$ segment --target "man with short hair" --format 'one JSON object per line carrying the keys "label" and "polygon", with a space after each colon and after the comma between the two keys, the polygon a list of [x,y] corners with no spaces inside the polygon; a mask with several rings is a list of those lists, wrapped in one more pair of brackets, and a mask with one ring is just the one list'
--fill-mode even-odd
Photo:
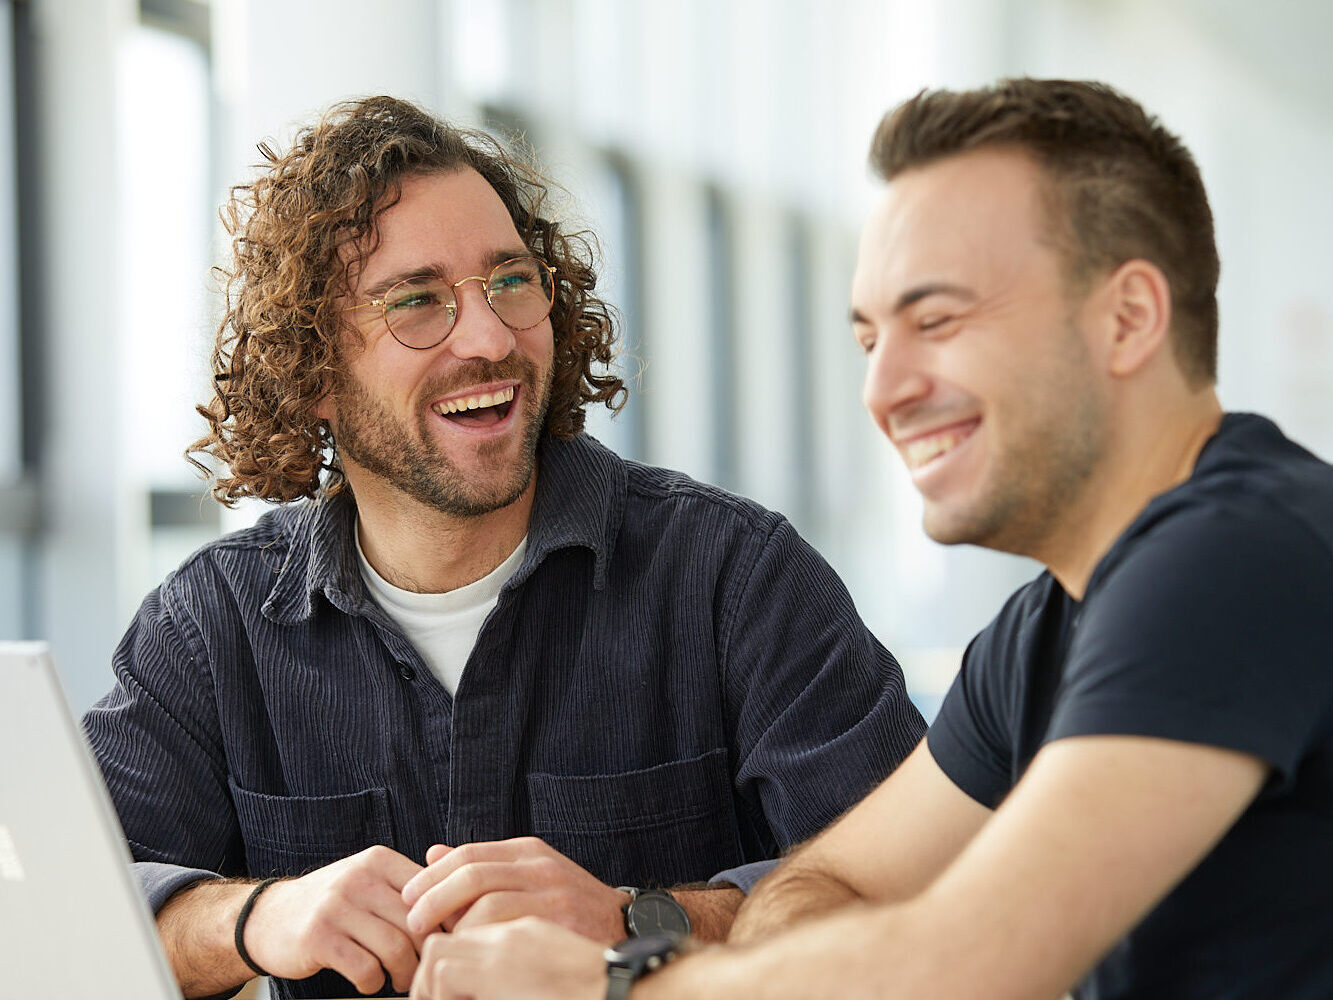
{"label": "man with short hair", "polygon": [[1333,676],[1329,578],[1333,578],[1333,470],[1260,416],[1224,413],[1214,392],[1217,257],[1203,181],[1184,145],[1135,103],[1102,84],[1022,79],[967,93],[923,92],[884,118],[870,160],[888,184],[863,233],[852,293],[852,328],[868,359],[864,398],[873,419],[900,452],[925,502],[924,527],[933,538],[1029,555],[1047,566],[968,647],[960,672],[924,742],[874,793],[761,882],[733,926],[732,946],[686,956],[651,975],[679,949],[670,938],[625,943],[606,952],[532,919],[427,940],[413,996],[601,998],[1052,997],[1264,1000],[1333,997],[1333,863]]}
{"label": "man with short hair", "polygon": [[745,889],[780,851],[818,831],[869,790],[910,751],[924,729],[893,658],[868,634],[838,578],[780,515],[672,472],[623,461],[581,433],[587,403],[619,404],[625,389],[613,373],[613,314],[597,296],[589,245],[545,212],[543,179],[488,137],[454,128],[399,100],[373,98],[337,107],[236,193],[227,213],[236,257],[217,348],[208,433],[193,449],[218,463],[217,499],[257,497],[284,505],[251,528],[205,546],[147,598],[115,656],[117,685],[85,720],[177,974],[188,996],[226,994],[261,971],[275,976],[280,996],[339,996],[409,988],[425,933],[538,914],[603,943],[669,928],[723,938]]}

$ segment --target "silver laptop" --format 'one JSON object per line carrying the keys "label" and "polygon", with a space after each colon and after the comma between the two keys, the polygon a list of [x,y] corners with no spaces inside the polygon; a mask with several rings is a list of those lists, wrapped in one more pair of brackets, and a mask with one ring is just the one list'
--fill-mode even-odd
{"label": "silver laptop", "polygon": [[95,762],[69,707],[45,643],[0,643],[0,956],[0,994],[8,998],[96,998],[100,1000],[180,1000],[180,994],[161,948],[152,917],[129,868],[130,859],[121,828]]}

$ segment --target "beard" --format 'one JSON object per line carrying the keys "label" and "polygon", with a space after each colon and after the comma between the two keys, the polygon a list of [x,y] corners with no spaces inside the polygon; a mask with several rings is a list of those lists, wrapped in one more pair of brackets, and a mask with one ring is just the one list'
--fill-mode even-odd
{"label": "beard", "polygon": [[929,536],[944,544],[973,544],[1000,551],[1035,557],[1041,553],[1047,540],[1063,529],[1106,453],[1108,432],[1104,389],[1095,378],[1088,349],[1076,329],[1069,328],[1042,371],[1033,373],[1027,391],[1005,415],[1006,439],[997,443],[991,473],[963,509],[933,509],[928,503],[922,525]]}
{"label": "beard", "polygon": [[[553,371],[540,372],[529,359],[513,354],[498,364],[478,362],[454,373],[450,380],[455,387],[516,378],[522,387],[514,404],[521,406],[522,433],[517,461],[504,456],[508,441],[490,441],[477,448],[476,453],[485,469],[471,474],[463,472],[430,432],[430,421],[443,419],[422,405],[414,428],[394,417],[387,406],[356,379],[340,374],[331,393],[337,409],[335,444],[337,452],[416,501],[435,510],[456,517],[477,517],[513,504],[528,487],[535,469],[537,447],[549,407]],[[433,383],[423,391],[424,400],[450,394],[451,387]]]}

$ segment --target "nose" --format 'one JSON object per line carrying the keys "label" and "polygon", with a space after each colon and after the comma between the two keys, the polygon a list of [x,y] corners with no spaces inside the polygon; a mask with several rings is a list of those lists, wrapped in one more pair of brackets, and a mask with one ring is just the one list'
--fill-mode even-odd
{"label": "nose", "polygon": [[446,342],[452,352],[461,359],[477,359],[500,361],[512,353],[516,342],[514,332],[493,312],[485,293],[486,278],[472,276],[457,283],[454,293],[458,306],[454,325]]}
{"label": "nose", "polygon": [[931,382],[921,363],[920,350],[908,337],[886,330],[881,332],[869,354],[863,385],[862,401],[876,424],[887,437],[890,433],[889,420],[899,410],[916,404],[929,395]]}

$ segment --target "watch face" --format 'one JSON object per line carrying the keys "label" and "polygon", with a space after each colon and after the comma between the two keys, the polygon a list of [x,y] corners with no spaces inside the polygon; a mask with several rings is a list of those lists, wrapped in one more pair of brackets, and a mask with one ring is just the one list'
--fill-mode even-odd
{"label": "watch face", "polygon": [[690,929],[688,917],[682,907],[667,892],[655,891],[642,891],[629,907],[627,916],[629,927],[633,934],[640,937],[653,934],[664,934],[680,937],[688,936]]}

